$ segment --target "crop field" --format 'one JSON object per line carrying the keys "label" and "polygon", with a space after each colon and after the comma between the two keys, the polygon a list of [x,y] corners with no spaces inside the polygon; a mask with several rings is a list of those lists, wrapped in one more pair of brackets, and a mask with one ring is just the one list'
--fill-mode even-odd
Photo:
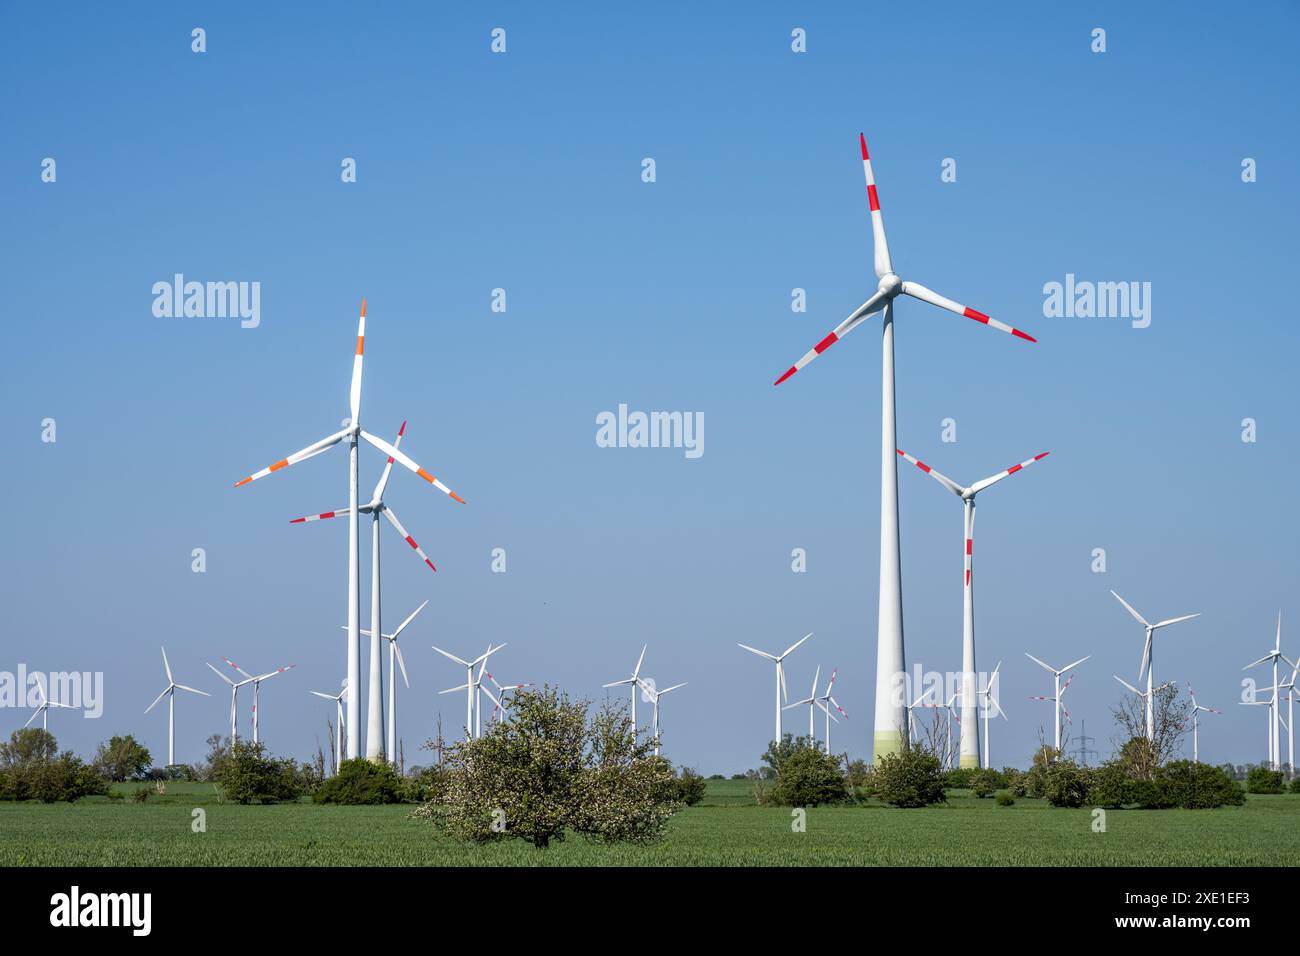
{"label": "crop field", "polygon": [[[805,832],[793,832],[791,810],[755,806],[745,782],[711,781],[706,801],[675,816],[667,840],[653,847],[596,846],[574,838],[541,851],[516,840],[483,847],[461,845],[435,833],[428,824],[411,818],[412,806],[347,807],[311,805],[239,806],[220,802],[210,784],[171,784],[166,795],[135,803],[129,797],[140,785],[119,786],[127,800],[87,799],[74,804],[0,803],[0,866],[68,866],[161,865],[214,866],[395,865],[399,866],[500,865],[623,866],[943,865],[947,866],[1094,865],[1294,865],[1300,850],[1300,795],[1249,796],[1244,807],[1199,811],[1107,811],[1105,833],[1093,832],[1091,809],[1056,809],[1026,798],[1007,808],[959,791],[950,792],[948,806],[903,811],[874,804],[808,810]],[[206,811],[206,833],[191,832],[192,810]]]}

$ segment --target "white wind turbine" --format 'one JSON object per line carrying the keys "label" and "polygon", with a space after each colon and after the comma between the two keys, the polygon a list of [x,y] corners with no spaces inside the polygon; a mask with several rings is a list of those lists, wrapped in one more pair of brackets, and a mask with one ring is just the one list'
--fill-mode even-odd
{"label": "white wind turbine", "polygon": [[1274,723],[1273,712],[1275,708],[1275,701],[1269,700],[1239,701],[1243,706],[1266,706],[1270,710],[1266,713],[1267,723],[1266,729],[1267,735],[1267,754],[1270,765],[1273,761],[1274,745]]}
{"label": "white wind turbine", "polygon": [[1272,688],[1273,692],[1270,734],[1271,742],[1269,756],[1273,770],[1280,770],[1280,737],[1278,724],[1280,715],[1278,706],[1279,700],[1278,661],[1284,661],[1294,667],[1296,665],[1280,651],[1280,637],[1281,611],[1278,612],[1275,647],[1263,657],[1247,665],[1242,670],[1249,669],[1264,663],[1272,663]]}
{"label": "white wind turbine", "polygon": [[893,301],[902,293],[1034,343],[1033,337],[973,309],[942,296],[917,283],[901,280],[893,270],[865,136],[859,135],[872,224],[877,291],[774,382],[779,385],[876,312],[883,311],[882,346],[881,493],[879,608],[878,623],[875,726],[873,751],[876,756],[899,751],[903,742],[905,699],[898,694],[898,675],[905,674],[897,494],[896,427],[893,333]]}
{"label": "white wind turbine", "polygon": [[1149,740],[1154,738],[1154,703],[1152,663],[1153,657],[1154,632],[1161,628],[1198,617],[1200,613],[1185,615],[1150,624],[1130,605],[1113,590],[1111,592],[1116,598],[1145,629],[1145,639],[1139,674],[1139,681],[1145,672],[1147,680],[1146,705],[1146,714],[1147,736]]}
{"label": "white wind turbine", "polygon": [[979,730],[977,716],[978,699],[974,626],[972,565],[973,561],[973,527],[977,494],[1005,478],[1046,457],[1050,452],[1044,452],[966,487],[961,486],[901,449],[897,449],[897,453],[934,479],[947,490],[962,500],[964,513],[963,661],[961,688],[962,714],[960,748],[960,767],[980,767]]}
{"label": "white wind turbine", "polygon": [[653,708],[653,734],[655,742],[655,755],[659,757],[661,748],[659,715],[660,705],[660,698],[673,690],[686,686],[686,682],[675,684],[661,690],[657,689],[652,683],[638,679],[639,685],[652,700]]}
{"label": "white wind turbine", "polygon": [[815,717],[817,698],[817,687],[820,676],[820,665],[817,665],[809,697],[795,702],[786,704],[782,709],[791,709],[802,706],[808,706],[809,728],[809,742],[815,742]]}
{"label": "white wind turbine", "polygon": [[466,683],[438,692],[444,694],[466,689],[467,695],[466,730],[468,739],[473,739],[476,735],[475,730],[476,722],[476,689],[478,685],[474,676],[474,668],[485,663],[489,656],[507,645],[503,644],[495,647],[490,644],[487,651],[479,657],[471,661],[467,661],[436,646],[431,648],[459,665],[466,667],[467,671],[467,678]]}
{"label": "white wind turbine", "polygon": [[[371,515],[371,539],[372,543],[371,622],[370,629],[359,632],[364,636],[382,633],[381,625],[380,520],[381,513],[402,538],[433,572],[437,569],[383,499],[395,458],[389,456],[370,500],[359,508],[360,513]],[[386,747],[383,731],[384,688],[381,661],[381,642],[371,639],[368,709],[367,759],[378,760],[386,753],[390,762],[395,760],[394,743],[391,726],[394,721],[394,711],[391,696],[389,702],[389,730]],[[290,523],[306,523],[350,514],[351,508],[345,507],[336,510],[292,519]],[[394,450],[399,447],[407,425],[404,420],[393,444]],[[395,694],[392,654],[390,641],[389,684]]]}
{"label": "white wind turbine", "polygon": [[1294,780],[1295,774],[1294,751],[1294,721],[1293,706],[1295,698],[1295,688],[1297,676],[1300,672],[1300,662],[1293,666],[1292,676],[1285,682],[1279,684],[1279,688],[1287,691],[1286,700],[1288,704],[1288,715],[1285,722],[1285,726],[1288,733],[1288,765],[1290,777]]}
{"label": "white wind turbine", "polygon": [[343,703],[347,693],[346,679],[338,695],[331,695],[323,692],[311,691],[311,694],[336,703],[335,745],[334,752],[336,769],[340,766],[343,760],[343,736],[345,724]]}
{"label": "white wind turbine", "polygon": [[924,708],[938,705],[928,705],[923,702],[928,698],[936,694],[937,688],[931,687],[925,691],[910,704],[906,708],[907,734],[909,742],[915,742],[916,736],[914,714],[914,710],[918,707]]}
{"label": "white wind turbine", "polygon": [[534,686],[532,682],[524,683],[508,684],[504,685],[499,682],[491,672],[487,672],[486,676],[496,688],[497,695],[494,699],[495,703],[493,716],[496,721],[503,719],[508,708],[507,701],[507,695],[511,692]]}
{"label": "white wind turbine", "polygon": [[1041,660],[1026,652],[1026,656],[1053,675],[1054,679],[1054,693],[1052,697],[1038,696],[1033,696],[1028,699],[1043,701],[1053,701],[1055,718],[1054,747],[1059,753],[1062,744],[1061,737],[1062,726],[1061,722],[1062,708],[1061,698],[1064,691],[1073,677],[1068,680],[1064,688],[1061,683],[1061,677],[1090,658],[1091,654],[1059,669],[1055,669]]}
{"label": "white wind turbine", "polygon": [[[350,687],[360,687],[359,547],[358,456],[358,440],[363,439],[428,482],[463,504],[463,500],[421,466],[389,443],[362,430],[359,421],[364,346],[366,310],[364,298],[361,307],[350,389],[350,418],[344,428],[271,465],[236,482],[236,488],[317,455],[346,439],[349,447],[349,478],[348,613],[347,673]],[[349,694],[347,700],[348,725],[355,730],[359,725],[359,694]],[[349,758],[359,756],[359,734],[353,732],[348,735],[347,746]]]}
{"label": "white wind turbine", "polygon": [[144,713],[146,714],[165,697],[169,697],[168,706],[169,719],[168,728],[168,766],[175,766],[174,745],[174,709],[175,691],[179,689],[209,697],[209,693],[184,685],[178,684],[174,680],[164,648],[161,648],[168,685],[149,706]]}
{"label": "white wind turbine", "polygon": [[781,655],[773,655],[741,643],[738,646],[754,654],[774,662],[776,669],[775,710],[775,727],[776,735],[775,740],[779,744],[782,739],[782,701],[787,698],[783,661],[799,646],[812,636],[811,631],[789,647]]}
{"label": "white wind turbine", "polygon": [[[396,678],[395,669],[399,667],[405,685],[409,690],[409,680],[397,639],[404,630],[428,603],[427,599],[400,624],[392,634],[382,634],[383,639],[387,641],[389,646],[389,674],[388,719],[385,752],[390,762],[396,762],[397,733],[396,726]],[[360,633],[364,636],[371,636],[373,632],[364,628]]]}
{"label": "white wind turbine", "polygon": [[986,682],[983,690],[978,691],[978,696],[984,700],[980,709],[984,726],[982,738],[983,752],[983,767],[991,767],[990,758],[989,723],[991,716],[991,710],[995,709],[998,715],[1007,720],[1005,713],[1001,707],[994,690],[994,685],[998,682],[998,678],[1001,662],[1000,660]]}
{"label": "white wind turbine", "polygon": [[206,661],[208,667],[231,687],[231,707],[230,711],[231,725],[230,739],[232,747],[238,741],[237,732],[237,696],[239,688],[253,682],[252,676],[237,682],[229,678],[225,673]]}
{"label": "white wind turbine", "polygon": [[50,700],[45,693],[42,685],[39,681],[34,685],[40,701],[37,707],[24,725],[24,728],[28,727],[38,716],[42,716],[42,729],[48,732],[48,711],[50,707],[61,707],[67,709],[78,709],[72,705]]}
{"label": "white wind turbine", "polygon": [[1222,712],[1198,703],[1192,686],[1188,683],[1189,696],[1192,704],[1192,711],[1191,715],[1193,734],[1193,762],[1199,762],[1198,731],[1199,723],[1198,712],[1202,711],[1215,714],[1222,714]]}
{"label": "white wind turbine", "polygon": [[256,676],[248,673],[228,658],[222,659],[247,679],[234,686],[236,691],[239,685],[251,682],[253,686],[254,700],[252,712],[253,743],[259,742],[259,710],[258,705],[260,684],[265,681],[289,670],[295,669],[296,665],[290,665]]}
{"label": "white wind turbine", "polygon": [[643,644],[643,649],[634,670],[628,678],[604,684],[603,688],[611,688],[626,685],[630,686],[631,700],[631,710],[630,714],[632,726],[635,732],[638,728],[636,708],[639,685],[639,674],[648,646]]}
{"label": "white wind turbine", "polygon": [[825,715],[825,752],[829,755],[831,751],[830,746],[830,723],[839,721],[831,712],[829,707],[834,707],[847,721],[848,715],[833,697],[833,686],[839,669],[835,668],[832,673],[824,694],[817,698],[817,704],[823,711]]}

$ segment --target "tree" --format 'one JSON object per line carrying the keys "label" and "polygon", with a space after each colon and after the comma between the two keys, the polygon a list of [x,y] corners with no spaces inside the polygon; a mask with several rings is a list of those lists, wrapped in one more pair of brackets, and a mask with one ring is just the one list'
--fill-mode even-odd
{"label": "tree", "polygon": [[344,759],[337,774],[322,784],[313,795],[313,802],[320,804],[329,803],[359,805],[393,804],[403,802],[405,790],[403,781],[389,764],[377,762],[364,758]]}
{"label": "tree", "polygon": [[1282,771],[1275,771],[1263,765],[1251,767],[1247,775],[1247,791],[1256,794],[1279,794],[1284,792]]}
{"label": "tree", "polygon": [[1128,778],[1137,781],[1150,781],[1154,779],[1161,764],[1158,749],[1144,736],[1134,736],[1123,744],[1119,752],[1118,761]]}
{"label": "tree", "polygon": [[663,837],[669,817],[679,806],[673,797],[674,778],[668,761],[653,756],[653,739],[638,736],[624,710],[607,705],[588,721],[588,701],[574,701],[550,685],[514,695],[508,719],[494,723],[482,737],[451,745],[445,752],[445,789],[439,802],[430,801],[415,812],[455,838],[479,843],[514,837],[543,849],[572,831],[594,842],[651,843]]}
{"label": "tree", "polygon": [[33,760],[54,758],[57,752],[57,743],[55,737],[46,730],[39,728],[23,728],[13,732],[8,742],[0,744],[0,768],[7,768],[25,765]]}
{"label": "tree", "polygon": [[234,744],[228,756],[221,762],[214,778],[226,799],[241,804],[270,804],[297,800],[310,788],[309,767],[298,768],[291,759],[277,759],[268,755],[264,744],[241,741]]}
{"label": "tree", "polygon": [[785,733],[779,742],[774,740],[770,742],[761,759],[767,766],[761,770],[765,779],[774,779],[780,774],[782,762],[796,752],[806,749],[818,747],[816,739],[806,736],[796,737],[789,733]]}
{"label": "tree", "polygon": [[0,745],[0,799],[8,800],[73,801],[87,795],[101,795],[108,792],[108,782],[69,750],[59,755],[55,738],[45,730],[37,728],[24,728],[13,732],[8,742]]}
{"label": "tree", "polygon": [[1148,742],[1144,699],[1135,695],[1127,695],[1116,705],[1112,707],[1112,714],[1119,729],[1120,739],[1125,741],[1121,750],[1135,739],[1146,740],[1147,753],[1133,753],[1141,762],[1132,764],[1130,770],[1141,780],[1152,780],[1156,769],[1171,760],[1178,751],[1190,718],[1190,702],[1179,699],[1179,688],[1175,683],[1153,691],[1153,735]]}
{"label": "tree", "polygon": [[203,763],[195,768],[195,774],[199,779],[211,782],[217,780],[225,762],[229,757],[231,752],[230,738],[219,734],[212,734],[205,741],[209,749]]}
{"label": "tree", "polygon": [[113,782],[144,779],[152,765],[152,758],[150,752],[136,741],[132,735],[111,737],[108,742],[99,745],[92,764],[101,775]]}
{"label": "tree", "polygon": [[921,807],[945,801],[941,760],[931,749],[922,744],[907,744],[899,752],[883,755],[874,770],[875,785],[881,799],[894,806],[910,808]]}
{"label": "tree", "polygon": [[1087,796],[1087,776],[1072,760],[1057,760],[1048,767],[1045,773],[1043,783],[1043,795],[1051,806],[1057,807],[1077,808],[1082,806]]}
{"label": "tree", "polygon": [[693,806],[701,802],[706,794],[707,786],[704,778],[694,768],[682,767],[677,773],[673,781],[673,792],[675,800],[685,806]]}

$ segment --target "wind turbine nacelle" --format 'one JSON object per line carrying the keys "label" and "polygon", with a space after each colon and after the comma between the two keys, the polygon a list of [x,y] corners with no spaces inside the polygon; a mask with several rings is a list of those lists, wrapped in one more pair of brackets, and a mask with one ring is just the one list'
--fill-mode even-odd
{"label": "wind turbine nacelle", "polygon": [[901,293],[902,287],[902,281],[897,274],[889,273],[879,279],[878,287],[879,291],[887,295],[892,299]]}

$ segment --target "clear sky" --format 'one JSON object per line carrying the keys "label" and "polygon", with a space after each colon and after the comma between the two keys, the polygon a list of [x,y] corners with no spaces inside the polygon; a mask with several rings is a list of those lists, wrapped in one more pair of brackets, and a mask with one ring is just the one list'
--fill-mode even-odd
{"label": "clear sky", "polygon": [[[362,423],[388,438],[408,419],[404,448],[470,502],[462,508],[406,472],[394,475],[388,500],[440,569],[435,576],[385,529],[385,619],[391,625],[426,597],[431,605],[403,639],[413,687],[399,691],[408,765],[441,711],[449,736],[463,717],[463,698],[436,694],[464,678],[431,644],[468,657],[504,640],[494,671],[504,681],[548,681],[597,700],[649,644],[644,672],[662,684],[690,682],[663,702],[666,753],[709,774],[753,767],[771,734],[772,671],[735,642],[777,650],[815,631],[789,662],[791,692],[806,690],[815,666],[839,667],[836,749],[870,752],[877,602],[879,347],[874,321],[776,390],[771,382],[876,287],[857,136],[866,131],[898,273],[1035,334],[1033,346],[908,299],[897,306],[899,444],[965,483],[1045,450],[1053,455],[981,496],[975,546],[979,667],[1005,661],[994,763],[1026,763],[1051,710],[1026,698],[1051,687],[1025,650],[1058,664],[1091,652],[1067,699],[1107,753],[1120,675],[1135,681],[1143,633],[1107,592],[1113,587],[1151,619],[1204,612],[1157,638],[1156,676],[1193,682],[1202,701],[1225,711],[1202,722],[1202,759],[1262,760],[1263,709],[1240,707],[1242,665],[1268,651],[1281,607],[1284,652],[1300,651],[1292,477],[1298,472],[1294,301],[1296,9],[1291,3],[1135,9],[1129,4],[747,6],[729,14],[680,3],[638,8],[325,3],[307,13],[270,5],[6,6],[0,40],[5,93],[0,228],[7,300],[3,493],[10,505],[0,562],[6,609],[0,669],[103,671],[104,717],[51,716],[59,741],[84,753],[113,733],[134,733],[165,757],[166,714],[141,712],[165,684],[158,647],[166,644],[177,678],[215,695],[178,701],[178,758],[191,762],[228,719],[224,688],[202,663],[228,656],[250,670],[299,665],[263,688],[262,730],[273,751],[307,757],[333,711],[307,691],[336,689],[344,672],[345,524],[289,525],[289,518],[346,504],[346,452],[339,449],[236,491],[232,482],[338,428],[344,416],[359,300],[370,307]],[[960,504],[907,466],[899,472],[908,665],[950,672],[961,666]],[[155,317],[151,287],[178,272],[195,281],[260,281],[260,320]],[[619,407],[702,413],[705,450],[598,448],[596,416]],[[1077,280],[1150,283],[1151,321],[1044,316],[1044,284]],[[363,447],[362,492],[372,486],[383,458]],[[207,53],[191,52],[192,28],[206,28]],[[492,548],[506,549],[507,573],[491,572]],[[806,29],[807,53],[791,52],[792,29]],[[792,549],[806,549],[807,573],[791,572]],[[41,182],[43,158],[57,160],[57,182]],[[29,712],[0,711],[5,735]],[[192,549],[206,549],[207,572],[191,572]],[[1106,53],[1091,52],[1093,28],[1106,29]],[[489,51],[495,27],[506,30],[506,53]],[[793,288],[806,289],[807,312],[791,311]],[[940,441],[943,419],[956,420],[957,442]],[[1092,572],[1093,549],[1106,549],[1107,573]],[[57,442],[41,442],[44,418],[57,421]],[[1257,182],[1242,182],[1242,159],[1256,160]],[[1257,442],[1241,441],[1245,417],[1257,420]],[[494,288],[506,289],[507,312],[491,311]]]}

